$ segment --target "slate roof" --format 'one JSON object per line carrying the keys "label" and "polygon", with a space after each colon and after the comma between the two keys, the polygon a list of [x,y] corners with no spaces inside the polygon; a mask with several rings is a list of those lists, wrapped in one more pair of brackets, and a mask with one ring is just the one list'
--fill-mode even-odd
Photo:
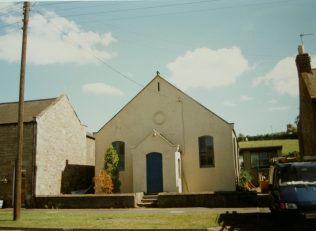
{"label": "slate roof", "polygon": [[[55,102],[58,98],[49,98],[51,99],[46,99],[27,101],[24,102],[24,122],[29,122],[33,121],[33,118],[38,116],[42,112]],[[10,103],[0,103],[0,124],[8,124],[17,123],[18,121],[18,102],[12,102]]]}
{"label": "slate roof", "polygon": [[316,69],[313,69],[312,72],[312,74],[308,73],[302,73],[302,77],[303,79],[309,94],[312,100],[316,100]]}

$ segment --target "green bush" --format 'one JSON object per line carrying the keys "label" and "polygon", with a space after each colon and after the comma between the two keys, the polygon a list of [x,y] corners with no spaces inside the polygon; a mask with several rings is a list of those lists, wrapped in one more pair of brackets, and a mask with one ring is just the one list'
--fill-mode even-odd
{"label": "green bush", "polygon": [[119,179],[119,158],[118,154],[111,144],[107,150],[106,149],[105,157],[104,170],[111,176],[113,184],[113,192],[115,193],[120,192],[120,189],[121,183]]}
{"label": "green bush", "polygon": [[252,177],[248,171],[244,169],[241,169],[239,180],[239,185],[238,183],[239,188],[243,189],[247,188],[247,182],[251,182],[252,178]]}

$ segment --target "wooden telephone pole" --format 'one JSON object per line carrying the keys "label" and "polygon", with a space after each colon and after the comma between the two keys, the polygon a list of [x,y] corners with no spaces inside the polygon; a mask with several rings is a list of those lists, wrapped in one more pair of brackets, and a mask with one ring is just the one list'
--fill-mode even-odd
{"label": "wooden telephone pole", "polygon": [[22,47],[21,58],[20,77],[19,98],[18,121],[18,150],[16,158],[15,166],[14,193],[14,203],[13,220],[19,220],[21,215],[20,216],[21,204],[21,185],[22,179],[21,172],[22,168],[23,146],[23,126],[24,104],[24,94],[25,72],[26,56],[27,36],[29,16],[30,4],[29,2],[24,2],[23,9],[24,14],[23,25],[23,30]]}

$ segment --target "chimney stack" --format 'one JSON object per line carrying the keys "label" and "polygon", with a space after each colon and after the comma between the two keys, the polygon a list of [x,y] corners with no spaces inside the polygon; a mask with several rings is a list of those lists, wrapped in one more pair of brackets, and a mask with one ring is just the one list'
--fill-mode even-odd
{"label": "chimney stack", "polygon": [[304,47],[303,45],[299,45],[298,48],[298,55],[296,57],[296,64],[299,75],[304,72],[312,73],[311,63],[311,59],[309,55],[306,53],[304,53]]}

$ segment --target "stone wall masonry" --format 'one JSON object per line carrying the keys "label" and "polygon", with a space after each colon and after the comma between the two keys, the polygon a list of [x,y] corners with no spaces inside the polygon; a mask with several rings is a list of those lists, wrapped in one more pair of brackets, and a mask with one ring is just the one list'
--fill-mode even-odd
{"label": "stone wall masonry", "polygon": [[[14,173],[15,161],[17,153],[18,144],[17,139],[17,124],[8,124],[6,125],[0,125],[0,180],[5,178],[9,181],[5,184],[0,181],[0,199],[4,201],[4,207],[12,207],[12,193],[14,178]],[[22,187],[23,194],[22,203],[28,206],[32,201],[33,167],[32,167],[34,147],[34,130],[36,126],[35,123],[24,123],[24,136],[22,169],[25,175],[25,183]]]}
{"label": "stone wall masonry", "polygon": [[95,166],[95,139],[88,136],[87,135],[86,142],[86,163],[87,165],[91,165]]}
{"label": "stone wall masonry", "polygon": [[84,165],[90,165],[86,163],[87,158],[86,155],[86,132],[69,102],[67,97],[63,96],[53,105],[48,108],[37,120],[38,125],[37,136],[37,147],[36,164],[37,168],[36,179],[36,195],[59,195],[61,188],[61,176],[67,160],[69,164]]}
{"label": "stone wall masonry", "polygon": [[210,192],[208,193],[159,193],[158,198],[158,206],[162,208],[181,207],[198,207],[221,208],[227,208],[250,207],[269,207],[269,194],[258,194],[255,192]]}
{"label": "stone wall masonry", "polygon": [[[301,144],[300,149],[303,160],[304,158],[305,157],[316,156],[316,151],[315,153],[316,147],[316,105],[312,100],[308,93],[308,92],[307,88],[305,84],[301,83],[302,86],[300,88],[301,92],[300,93],[300,126],[301,130],[299,131],[301,136]],[[302,81],[304,80],[299,80]]]}
{"label": "stone wall masonry", "polygon": [[40,196],[36,197],[36,208],[74,208],[78,209],[83,208],[135,208],[137,205],[139,197],[138,197],[137,193],[133,193],[129,194],[120,194],[98,195],[91,194],[87,195],[71,195],[49,196]]}

